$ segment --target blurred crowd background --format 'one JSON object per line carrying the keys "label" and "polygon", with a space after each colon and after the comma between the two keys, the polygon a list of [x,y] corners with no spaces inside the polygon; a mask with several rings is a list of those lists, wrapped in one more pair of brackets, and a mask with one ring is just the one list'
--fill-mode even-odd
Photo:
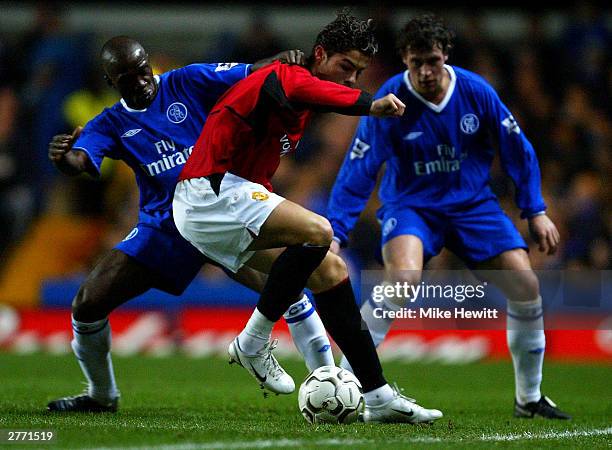
{"label": "blurred crowd background", "polygon": [[[235,4],[198,19],[205,6],[192,5],[171,13],[167,20],[184,21],[185,29],[161,37],[156,24],[146,25],[149,18],[161,19],[149,10],[132,8],[112,23],[101,9],[99,27],[89,27],[77,8],[47,2],[6,9],[0,27],[0,302],[28,304],[35,302],[42,279],[88,273],[99,256],[120,241],[136,223],[138,196],[132,173],[122,162],[106,161],[99,180],[84,176],[69,178],[58,173],[47,158],[48,143],[54,134],[70,132],[119,99],[105,84],[97,58],[102,43],[115,34],[126,34],[139,40],[148,51],[157,73],[194,62],[251,62],[289,48],[301,48],[308,54],[317,31],[333,18],[338,7],[327,5],[309,9],[268,10],[263,6],[252,8]],[[470,69],[485,77],[498,91],[537,150],[542,172],[542,183],[549,214],[559,228],[563,239],[560,251],[553,257],[542,256],[534,246],[530,252],[535,269],[579,268],[610,269],[612,229],[612,144],[611,98],[612,94],[611,35],[612,11],[587,2],[573,8],[546,11],[436,8],[428,8],[441,16],[458,35],[448,63]],[[329,114],[315,118],[296,154],[284,160],[273,181],[277,193],[324,214],[328,195],[353,134],[358,119]],[[401,10],[382,6],[354,8],[355,15],[377,19],[381,52],[362,76],[361,87],[373,93],[391,75],[404,70],[394,45],[396,31],[420,9]],[[345,253],[355,268],[380,268],[375,258],[381,233],[374,214],[379,202],[374,194],[352,236],[351,249]],[[514,204],[512,183],[495,163],[490,179],[506,210],[526,237],[527,227]],[[460,262],[446,252],[430,262],[431,267],[459,268]],[[193,39],[188,27],[207,30],[206,39]]]}

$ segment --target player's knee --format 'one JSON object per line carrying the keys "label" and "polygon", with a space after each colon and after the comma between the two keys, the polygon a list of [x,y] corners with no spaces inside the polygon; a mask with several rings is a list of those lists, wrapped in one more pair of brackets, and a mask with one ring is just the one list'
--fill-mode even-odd
{"label": "player's knee", "polygon": [[416,285],[421,282],[422,274],[422,270],[413,269],[409,269],[401,268],[393,266],[394,267],[385,267],[385,277],[387,281],[394,284],[398,282],[403,285]]}
{"label": "player's knee", "polygon": [[512,296],[510,300],[518,302],[525,301],[532,301],[540,296],[539,281],[535,273],[531,270],[524,270],[522,271],[518,271],[516,284],[514,283]]}
{"label": "player's knee", "polygon": [[326,246],[330,245],[333,235],[333,230],[330,223],[326,218],[316,215],[310,219],[306,240],[306,242],[313,245]]}
{"label": "player's knee", "polygon": [[88,314],[88,305],[86,301],[85,290],[85,286],[81,286],[78,291],[72,302],[72,314],[75,320],[83,321],[83,317],[86,317]]}
{"label": "player's knee", "polygon": [[328,290],[345,280],[348,276],[348,269],[344,261],[338,256],[330,252],[328,252],[327,256],[318,268],[313,273],[309,281],[308,287],[316,293]]}
{"label": "player's knee", "polygon": [[80,288],[73,300],[72,305],[72,314],[75,320],[83,322],[93,322],[105,318],[109,312],[104,310],[102,301],[95,295],[95,291],[89,283],[85,282]]}

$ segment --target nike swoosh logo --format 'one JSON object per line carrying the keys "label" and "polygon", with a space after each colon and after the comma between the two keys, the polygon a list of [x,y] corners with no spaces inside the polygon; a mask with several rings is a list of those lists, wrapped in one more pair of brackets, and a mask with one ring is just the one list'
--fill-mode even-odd
{"label": "nike swoosh logo", "polygon": [[259,381],[263,383],[264,382],[267,380],[267,375],[262,377],[255,369],[252,364],[253,363],[249,363],[250,366],[255,376]]}
{"label": "nike swoosh logo", "polygon": [[405,416],[410,417],[414,415],[414,412],[412,411],[408,411],[410,412],[400,410],[392,409],[392,411],[394,411]]}

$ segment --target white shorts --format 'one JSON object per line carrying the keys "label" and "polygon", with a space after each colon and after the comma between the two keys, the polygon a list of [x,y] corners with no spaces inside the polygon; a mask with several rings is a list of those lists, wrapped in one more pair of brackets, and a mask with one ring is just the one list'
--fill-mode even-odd
{"label": "white shorts", "polygon": [[175,223],[180,234],[206,256],[236,273],[255,252],[246,250],[260,231],[261,227],[275,208],[286,199],[269,191],[260,184],[252,182],[227,172],[221,182],[219,196],[215,194],[207,178],[199,178],[180,181],[176,187],[173,202],[173,214]]}

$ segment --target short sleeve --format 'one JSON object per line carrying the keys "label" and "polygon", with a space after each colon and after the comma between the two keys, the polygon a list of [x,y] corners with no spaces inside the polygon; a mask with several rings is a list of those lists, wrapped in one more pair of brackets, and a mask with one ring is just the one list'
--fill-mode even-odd
{"label": "short sleeve", "polygon": [[108,157],[112,159],[120,159],[118,147],[112,133],[108,130],[102,117],[98,116],[91,121],[87,123],[73,147],[73,150],[79,150],[83,151],[88,155],[90,160],[98,173],[100,175],[100,168],[104,157]]}
{"label": "short sleeve", "polygon": [[250,71],[250,64],[234,63],[225,63],[203,64],[192,64],[176,70],[176,75],[184,85],[190,87],[189,91],[198,96],[200,101],[215,103],[223,93],[236,83],[249,75]]}

